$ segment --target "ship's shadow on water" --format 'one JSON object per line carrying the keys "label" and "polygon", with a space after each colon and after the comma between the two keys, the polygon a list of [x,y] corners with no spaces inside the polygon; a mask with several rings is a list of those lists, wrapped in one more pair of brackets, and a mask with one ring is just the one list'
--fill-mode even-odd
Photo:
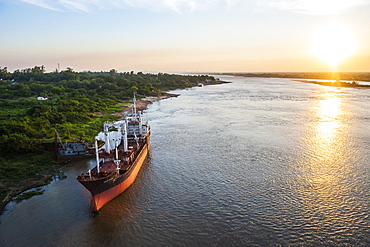
{"label": "ship's shadow on water", "polygon": [[150,150],[148,156],[143,164],[141,169],[137,176],[135,182],[123,193],[119,195],[113,200],[102,208],[96,216],[100,218],[104,218],[106,217],[114,219],[127,219],[131,217],[136,215],[134,212],[141,208],[137,204],[137,197],[145,197],[145,194],[147,194],[147,190],[142,187],[145,186],[145,179],[148,179],[148,174],[150,168],[151,158],[151,154]]}
{"label": "ship's shadow on water", "polygon": [[[146,181],[151,178],[147,172],[150,172],[151,158],[151,151],[149,154],[142,167],[134,183],[123,193],[118,196],[109,203],[104,206],[97,214],[92,213],[91,226],[91,230],[96,233],[89,241],[92,245],[102,245],[115,246],[111,244],[116,241],[117,238],[130,239],[130,237],[135,228],[136,222],[141,215],[143,210],[146,210],[145,203],[149,200],[145,198],[151,190],[144,187],[148,185]],[[102,234],[106,237],[100,238],[101,234]]]}
{"label": "ship's shadow on water", "polygon": [[332,88],[283,79],[243,78],[225,77],[235,83],[222,85],[198,87],[188,90],[178,90],[182,96],[153,103],[148,110],[152,132],[150,155],[142,167],[135,182],[126,191],[104,206],[96,217],[91,217],[89,192],[75,180],[76,176],[95,166],[94,160],[78,162],[65,170],[67,179],[54,182],[45,188],[44,194],[11,206],[0,218],[0,246],[245,246],[370,246],[370,172],[368,162],[370,155],[369,107],[370,91],[347,88]]}

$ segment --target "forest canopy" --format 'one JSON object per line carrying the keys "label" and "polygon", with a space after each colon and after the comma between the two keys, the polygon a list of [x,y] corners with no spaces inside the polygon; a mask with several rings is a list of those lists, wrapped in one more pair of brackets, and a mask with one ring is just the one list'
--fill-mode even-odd
{"label": "forest canopy", "polygon": [[108,72],[76,72],[71,68],[61,71],[46,73],[44,65],[9,72],[6,67],[0,69],[0,154],[4,157],[18,154],[42,152],[41,142],[52,139],[54,135],[54,130],[57,130],[62,139],[69,140],[76,138],[91,141],[100,129],[104,121],[118,119],[109,113],[123,111],[123,105],[132,99],[135,91],[138,97],[165,95],[165,91],[196,86],[200,83],[207,84],[217,83],[217,79],[211,76],[203,75],[181,75],[162,73],[157,74],[128,72],[120,73],[113,69]]}

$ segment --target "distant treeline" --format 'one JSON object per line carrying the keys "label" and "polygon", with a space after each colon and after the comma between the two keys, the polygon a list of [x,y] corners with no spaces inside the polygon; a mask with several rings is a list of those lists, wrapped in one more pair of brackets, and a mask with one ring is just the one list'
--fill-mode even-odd
{"label": "distant treeline", "polygon": [[132,99],[135,91],[138,98],[146,96],[156,96],[165,95],[164,91],[192,87],[200,83],[207,84],[220,83],[215,77],[204,75],[178,75],[162,73],[156,74],[149,74],[129,72],[119,73],[114,69],[107,72],[76,72],[69,68],[65,70],[46,73],[44,66],[34,66],[36,67],[17,70],[12,73],[5,68],[0,68],[0,153],[2,157],[11,156],[22,153],[36,153],[41,150],[40,140],[52,139],[56,128],[63,140],[78,138],[91,141],[99,130],[104,121],[118,119],[108,113],[123,111],[123,105]]}
{"label": "distant treeline", "polygon": [[238,76],[247,77],[251,77],[274,78],[286,78],[309,79],[321,79],[334,80],[341,79],[339,80],[360,81],[370,81],[370,72],[339,72],[335,73],[329,72],[270,72],[268,73],[222,73],[224,74]]}

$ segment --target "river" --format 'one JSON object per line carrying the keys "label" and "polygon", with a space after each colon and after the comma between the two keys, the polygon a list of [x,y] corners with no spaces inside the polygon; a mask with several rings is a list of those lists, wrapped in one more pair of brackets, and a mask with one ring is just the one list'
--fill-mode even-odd
{"label": "river", "polygon": [[299,245],[322,246],[370,246],[370,168],[370,90],[363,89],[327,87],[284,79],[249,78],[222,76],[218,78],[234,83],[193,88],[186,90],[176,90],[181,96],[156,102],[149,106],[148,115],[152,130],[150,157],[141,170],[134,184],[126,191],[104,207],[99,215],[93,217],[89,210],[90,200],[89,192],[75,180],[75,176],[95,166],[94,159],[77,162],[64,170],[67,179],[54,181],[44,188],[44,194],[16,204],[11,202],[0,217],[0,246],[224,246],[278,246]]}

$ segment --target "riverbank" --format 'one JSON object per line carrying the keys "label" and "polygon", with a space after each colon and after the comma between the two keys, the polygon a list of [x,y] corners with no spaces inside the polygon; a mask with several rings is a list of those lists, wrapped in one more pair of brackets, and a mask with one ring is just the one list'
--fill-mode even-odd
{"label": "riverbank", "polygon": [[353,81],[370,81],[370,72],[267,72],[265,73],[215,73],[215,75],[227,75],[243,77],[271,78],[279,78],[302,79],[323,80],[331,80],[340,78],[340,80]]}
{"label": "riverbank", "polygon": [[65,167],[65,163],[54,162],[52,153],[45,151],[44,152],[36,155],[23,155],[7,160],[2,158],[0,162],[2,163],[1,167],[1,171],[4,176],[1,176],[0,183],[0,216],[4,210],[6,205],[11,201],[15,199],[24,192],[30,189],[40,187],[50,183],[54,177],[60,176],[61,169]]}
{"label": "riverbank", "polygon": [[[47,142],[52,142],[54,138],[54,130],[58,130],[59,136],[63,141],[74,142],[79,138],[91,144],[105,121],[115,121],[122,117],[122,111],[129,111],[132,106],[125,100],[133,96],[133,92],[137,92],[137,95],[153,95],[157,97],[149,97],[140,100],[137,104],[139,110],[145,109],[152,102],[173,96],[165,92],[173,90],[191,88],[201,84],[206,85],[223,83],[212,76],[206,75],[183,75],[162,73],[154,74],[149,74],[129,72],[119,73],[114,70],[107,72],[74,72],[70,70],[50,73],[30,73],[34,71],[40,71],[41,67],[35,66],[34,68],[22,69],[22,74],[3,71],[2,78],[2,89],[0,93],[0,137],[0,163],[0,196],[1,208],[16,194],[28,189],[28,185],[35,186],[44,184],[47,179],[64,164],[55,164],[51,161],[44,162],[36,161],[36,157],[46,158],[49,154],[45,153],[42,143]],[[18,86],[25,89],[20,91]],[[46,173],[45,177],[39,175]]]}
{"label": "riverbank", "polygon": [[[173,97],[177,97],[180,95],[178,94],[172,94],[166,93],[168,94],[157,96],[150,96],[143,98],[136,102],[136,107],[138,111],[141,111],[147,109],[147,106],[153,103],[153,102],[161,100],[166,99]],[[133,104],[128,104],[126,110],[131,110],[133,106]]]}
{"label": "riverbank", "polygon": [[352,82],[345,82],[337,80],[338,81],[320,81],[302,80],[292,80],[294,81],[316,84],[325,86],[338,87],[343,87],[360,88],[370,88],[370,85],[359,84],[359,83],[354,81]]}
{"label": "riverbank", "polygon": [[[15,199],[24,192],[31,189],[47,185],[55,177],[59,177],[61,169],[65,168],[66,164],[65,162],[56,162],[52,160],[52,155],[50,152],[40,155],[44,157],[38,159],[34,157],[30,158],[22,157],[16,160],[12,160],[9,164],[4,164],[5,161],[2,162],[3,166],[7,166],[5,173],[11,176],[15,173],[14,178],[9,178],[8,182],[3,179],[0,183],[0,196],[1,194],[0,215],[1,215],[5,209],[6,205],[11,201]],[[153,102],[173,97],[178,97],[178,94],[168,94],[157,96],[151,96],[140,99],[136,103],[137,110],[141,111],[147,109],[148,105],[152,104]],[[29,175],[25,178],[18,178],[23,175],[11,168],[21,166],[21,163],[26,162],[31,159],[33,164],[27,165],[28,169],[24,169],[24,173]],[[133,104],[124,105],[124,111],[131,111]],[[111,113],[116,116],[122,116],[122,112]],[[34,172],[34,170],[40,170],[40,172]],[[36,167],[40,166],[40,168]]]}
{"label": "riverbank", "polygon": [[[0,215],[2,214],[6,206],[10,201],[14,200],[17,196],[30,189],[40,187],[45,185],[49,183],[66,165],[64,162],[53,162],[51,158],[50,160],[45,163],[50,165],[47,168],[41,169],[37,176],[33,176],[27,177],[19,182],[13,182],[11,178],[6,181],[0,181],[0,198],[1,202],[0,207]],[[163,93],[163,95],[154,96],[150,96],[142,98],[136,102],[136,107],[138,111],[141,111],[147,109],[148,105],[152,104],[153,102],[161,100],[180,96],[177,94]],[[214,81],[204,81],[203,85],[213,85],[227,83],[232,83],[216,80]],[[131,111],[133,107],[133,103],[121,106],[124,108],[123,111]],[[118,112],[110,113],[110,115],[122,117],[122,111]],[[33,174],[35,169],[33,164],[28,164],[29,170]],[[12,165],[17,166],[16,160],[14,163],[9,165],[9,169],[12,169]],[[38,164],[41,162],[32,162]],[[26,163],[28,159],[24,159]],[[4,174],[6,174],[6,170]]]}

